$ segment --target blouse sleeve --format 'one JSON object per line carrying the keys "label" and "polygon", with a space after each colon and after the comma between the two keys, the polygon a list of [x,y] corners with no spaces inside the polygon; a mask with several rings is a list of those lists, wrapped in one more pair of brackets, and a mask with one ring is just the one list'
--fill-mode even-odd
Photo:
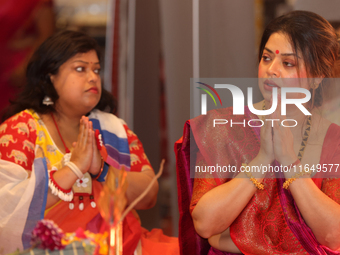
{"label": "blouse sleeve", "polygon": [[[329,197],[339,204],[340,204],[340,178],[324,178],[322,182],[321,190]],[[337,165],[339,168],[338,171],[340,171],[340,165],[339,167],[340,162],[340,161],[338,161]],[[329,171],[329,166],[328,169]],[[336,168],[335,166],[334,169]]]}
{"label": "blouse sleeve", "polygon": [[151,169],[152,171],[153,169],[144,151],[143,146],[141,142],[133,131],[130,130],[127,125],[124,125],[125,130],[127,134],[127,137],[128,141],[131,160],[131,171],[139,172]]}
{"label": "blouse sleeve", "polygon": [[6,120],[0,127],[0,158],[3,160],[9,161],[19,165],[28,171],[32,171],[32,167],[35,156],[34,151],[36,138],[37,138],[35,121],[31,115],[24,111],[17,114]]}
{"label": "blouse sleeve", "polygon": [[[339,143],[340,136],[339,132],[332,135],[329,139],[331,144],[327,144],[326,148],[323,148],[323,154],[326,154],[325,159],[321,161],[327,166],[328,172],[326,177],[329,178],[324,178],[322,182],[321,189],[325,194],[339,204],[340,204],[340,177],[339,179],[340,173],[340,141]],[[339,127],[336,129],[340,129]]]}
{"label": "blouse sleeve", "polygon": [[329,197],[339,204],[340,204],[340,179],[338,178],[326,178],[328,179],[324,179],[322,184],[322,188],[321,190]]}

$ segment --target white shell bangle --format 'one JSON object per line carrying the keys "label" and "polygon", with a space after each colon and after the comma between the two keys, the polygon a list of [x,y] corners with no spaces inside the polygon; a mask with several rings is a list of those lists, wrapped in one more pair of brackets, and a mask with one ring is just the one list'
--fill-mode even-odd
{"label": "white shell bangle", "polygon": [[70,161],[65,164],[65,165],[69,167],[72,171],[78,178],[79,179],[81,179],[84,175],[80,170],[73,162]]}

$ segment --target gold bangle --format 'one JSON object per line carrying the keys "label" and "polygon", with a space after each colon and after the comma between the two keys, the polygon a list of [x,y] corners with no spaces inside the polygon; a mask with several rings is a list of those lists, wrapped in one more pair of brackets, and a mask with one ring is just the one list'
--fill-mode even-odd
{"label": "gold bangle", "polygon": [[104,160],[102,156],[101,159],[101,167],[99,173],[95,176],[94,180],[97,180],[100,176],[103,171],[104,164]]}
{"label": "gold bangle", "polygon": [[263,184],[258,181],[253,177],[250,178],[250,179],[256,187],[257,188],[260,190],[264,190],[264,184]]}
{"label": "gold bangle", "polygon": [[[251,180],[249,181],[252,181],[256,188],[260,190],[264,190],[264,184],[263,184],[255,179],[250,172],[244,171],[245,175]],[[248,165],[244,163],[241,165],[244,166],[244,167]]]}
{"label": "gold bangle", "polygon": [[309,170],[305,171],[305,170],[302,172],[298,173],[294,175],[290,178],[286,180],[283,184],[283,188],[286,189],[288,189],[290,184],[298,178],[302,176],[307,174],[310,175],[310,170],[311,169],[307,168]]}

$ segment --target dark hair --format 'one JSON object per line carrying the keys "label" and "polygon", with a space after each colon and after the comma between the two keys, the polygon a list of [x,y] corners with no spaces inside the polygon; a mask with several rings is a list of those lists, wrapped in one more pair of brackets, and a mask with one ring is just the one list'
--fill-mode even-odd
{"label": "dark hair", "polygon": [[[330,23],[320,16],[314,13],[306,11],[294,11],[272,20],[266,28],[263,34],[259,50],[259,61],[260,63],[264,48],[270,36],[274,33],[282,33],[287,36],[295,52],[301,52],[306,68],[308,76],[315,77],[332,78],[334,75],[334,68],[338,53],[338,45],[336,33]],[[314,106],[320,106],[322,103],[322,83],[320,86],[312,91],[313,96],[312,101]]]}
{"label": "dark hair", "polygon": [[[91,50],[95,50],[100,61],[100,51],[99,46],[96,40],[81,32],[64,30],[54,34],[41,44],[39,48],[35,51],[28,64],[26,76],[27,80],[26,84],[8,109],[8,110],[3,117],[3,121],[15,114],[23,110],[31,108],[37,112],[42,114],[56,111],[54,107],[41,104],[45,96],[49,96],[53,102],[57,101],[59,97],[50,79],[50,75],[58,74],[59,67],[69,59],[79,53],[85,53]],[[112,112],[116,112],[116,104],[115,100],[111,94],[103,88],[99,103],[95,107],[96,109],[105,110]]]}

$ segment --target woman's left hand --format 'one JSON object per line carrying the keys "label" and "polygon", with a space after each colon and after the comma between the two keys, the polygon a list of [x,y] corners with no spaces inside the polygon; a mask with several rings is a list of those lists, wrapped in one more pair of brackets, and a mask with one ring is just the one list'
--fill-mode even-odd
{"label": "woman's left hand", "polygon": [[294,151],[294,138],[292,133],[289,127],[285,127],[281,124],[285,117],[281,115],[281,100],[279,100],[277,108],[275,112],[271,116],[272,119],[276,119],[276,121],[273,121],[273,132],[274,156],[277,161],[283,166],[287,166],[293,163],[298,159]]}
{"label": "woman's left hand", "polygon": [[[88,172],[93,175],[97,175],[100,171],[101,166],[102,162],[102,158],[98,149],[95,136],[95,132],[93,132],[93,136],[94,135],[92,142],[93,141],[92,145],[93,149],[92,163],[91,164]],[[90,127],[92,131],[93,129],[93,125],[91,121],[90,122]]]}

